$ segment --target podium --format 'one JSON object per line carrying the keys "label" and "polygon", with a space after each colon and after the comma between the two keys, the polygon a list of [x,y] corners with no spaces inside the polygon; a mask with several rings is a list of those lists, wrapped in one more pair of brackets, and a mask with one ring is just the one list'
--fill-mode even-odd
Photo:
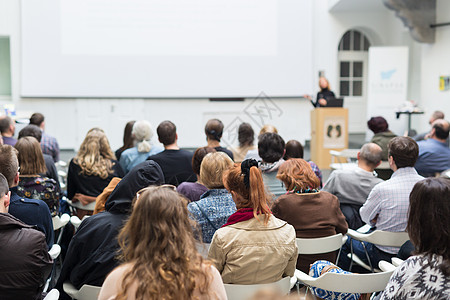
{"label": "podium", "polygon": [[339,151],[348,148],[348,108],[329,108],[325,107],[323,108],[318,108],[311,111],[311,160],[318,165],[319,168],[328,169],[330,168],[331,159],[330,150],[335,150]]}

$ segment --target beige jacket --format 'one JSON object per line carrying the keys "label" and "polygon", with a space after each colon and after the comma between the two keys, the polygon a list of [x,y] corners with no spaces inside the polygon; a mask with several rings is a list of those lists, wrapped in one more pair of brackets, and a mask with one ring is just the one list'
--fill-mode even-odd
{"label": "beige jacket", "polygon": [[275,282],[286,276],[293,276],[295,270],[297,258],[296,234],[293,226],[277,218],[272,215],[266,227],[261,216],[261,222],[255,218],[234,224],[218,229],[214,234],[208,255],[208,258],[213,260],[222,277],[224,283],[245,284],[254,284]]}

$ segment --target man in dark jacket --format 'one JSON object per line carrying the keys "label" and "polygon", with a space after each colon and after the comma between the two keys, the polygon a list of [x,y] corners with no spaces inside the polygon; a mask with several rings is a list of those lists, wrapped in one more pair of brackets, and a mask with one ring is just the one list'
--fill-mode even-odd
{"label": "man in dark jacket", "polygon": [[107,275],[118,265],[117,256],[118,247],[117,236],[124,223],[131,211],[132,200],[138,191],[143,188],[153,185],[161,185],[164,181],[164,176],[161,169],[157,163],[148,160],[136,166],[121,180],[109,197],[105,205],[105,212],[100,213],[84,220],[78,229],[70,244],[56,287],[61,293],[61,299],[68,299],[62,288],[64,282],[69,281],[78,289],[85,284],[101,286]]}
{"label": "man in dark jacket", "polygon": [[10,203],[10,195],[6,178],[0,173],[0,253],[3,253],[0,257],[0,298],[5,300],[14,299],[41,299],[41,294],[45,283],[52,269],[52,261],[48,253],[45,237],[45,235],[32,226],[24,224],[19,220],[8,213],[8,207]]}

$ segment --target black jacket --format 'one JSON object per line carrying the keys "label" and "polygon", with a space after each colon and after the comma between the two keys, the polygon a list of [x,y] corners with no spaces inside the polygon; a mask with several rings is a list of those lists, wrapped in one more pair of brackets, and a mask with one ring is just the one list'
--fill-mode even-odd
{"label": "black jacket", "polygon": [[105,205],[105,211],[84,220],[78,229],[69,246],[65,260],[56,287],[62,294],[61,299],[64,299],[62,286],[65,281],[69,281],[78,289],[85,284],[101,286],[106,277],[118,264],[116,258],[119,247],[117,241],[117,235],[130,213],[132,200],[137,191],[150,185],[158,185],[164,182],[164,177],[161,169],[157,163],[148,160],[136,166],[121,180],[109,197]]}
{"label": "black jacket", "polygon": [[41,294],[45,283],[52,269],[52,259],[49,257],[45,236],[42,232],[38,231],[35,226],[27,225],[11,215],[0,212],[0,299],[8,300],[10,299],[19,300],[23,299],[26,300],[41,299]]}

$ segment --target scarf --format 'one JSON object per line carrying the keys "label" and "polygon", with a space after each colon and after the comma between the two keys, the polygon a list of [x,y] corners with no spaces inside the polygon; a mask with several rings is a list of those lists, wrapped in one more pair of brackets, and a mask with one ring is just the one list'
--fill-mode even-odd
{"label": "scarf", "polygon": [[220,227],[223,227],[248,220],[254,218],[253,209],[254,208],[242,208],[238,210],[229,217],[226,223],[226,224]]}

